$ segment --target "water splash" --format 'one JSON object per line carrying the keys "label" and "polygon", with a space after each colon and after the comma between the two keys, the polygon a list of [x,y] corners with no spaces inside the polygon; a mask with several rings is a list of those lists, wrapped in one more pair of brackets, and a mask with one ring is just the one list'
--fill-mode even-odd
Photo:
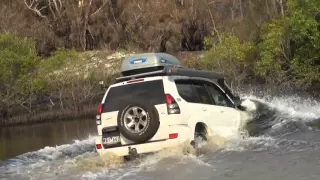
{"label": "water splash", "polygon": [[299,130],[303,131],[312,130],[320,121],[320,103],[314,100],[310,99],[302,99],[296,96],[284,98],[280,98],[274,97],[272,98],[260,99],[255,96],[249,95],[251,96],[244,96],[245,101],[244,101],[243,105],[248,108],[254,117],[247,125],[247,129],[249,130],[251,136],[259,136],[266,135],[277,136],[292,132]]}
{"label": "water splash", "polygon": [[46,172],[50,172],[56,174],[63,171],[62,166],[64,165],[68,166],[72,162],[71,160],[76,157],[94,153],[95,148],[94,145],[95,136],[90,136],[86,139],[81,141],[75,139],[74,143],[53,147],[46,147],[37,151],[25,153],[14,158],[8,160],[0,166],[0,176],[5,175],[13,178],[17,178],[21,176],[34,175],[40,174]]}
{"label": "water splash", "polygon": [[123,158],[110,153],[107,153],[101,156],[100,156],[97,154],[91,156],[85,157],[81,157],[76,159],[75,164],[75,169],[77,169],[81,171],[103,171],[104,169],[111,168],[120,168],[124,166],[124,160]]}

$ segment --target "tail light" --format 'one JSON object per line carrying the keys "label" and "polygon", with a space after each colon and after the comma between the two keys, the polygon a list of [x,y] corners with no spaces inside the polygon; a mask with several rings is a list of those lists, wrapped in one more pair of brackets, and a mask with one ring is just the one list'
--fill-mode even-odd
{"label": "tail light", "polygon": [[96,123],[97,125],[101,125],[101,116],[103,107],[101,103],[98,107],[98,114],[96,116]]}
{"label": "tail light", "polygon": [[101,103],[98,107],[98,115],[101,115],[102,113],[102,105]]}
{"label": "tail light", "polygon": [[168,114],[180,114],[180,110],[179,106],[173,97],[169,94],[165,94],[167,107]]}
{"label": "tail light", "polygon": [[102,149],[102,145],[100,144],[96,144],[96,149]]}
{"label": "tail light", "polygon": [[174,134],[169,134],[169,139],[176,139],[178,137],[178,133],[172,133]]}

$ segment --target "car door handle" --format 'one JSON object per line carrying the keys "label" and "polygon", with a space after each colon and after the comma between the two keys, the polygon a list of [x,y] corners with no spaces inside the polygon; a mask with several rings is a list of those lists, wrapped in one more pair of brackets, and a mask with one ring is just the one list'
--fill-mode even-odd
{"label": "car door handle", "polygon": [[208,110],[203,108],[202,111],[206,111]]}

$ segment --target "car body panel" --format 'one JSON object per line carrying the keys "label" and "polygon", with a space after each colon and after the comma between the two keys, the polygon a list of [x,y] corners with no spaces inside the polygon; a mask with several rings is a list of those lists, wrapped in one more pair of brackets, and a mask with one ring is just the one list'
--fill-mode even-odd
{"label": "car body panel", "polygon": [[[149,142],[138,144],[130,144],[124,145],[120,147],[117,147],[105,149],[97,149],[97,152],[102,156],[107,153],[111,153],[116,155],[119,156],[128,156],[129,154],[129,150],[132,148],[136,148],[138,153],[146,153],[155,152],[160,150],[164,148],[167,148],[175,146],[186,142],[190,142],[193,138],[192,134],[193,130],[189,127],[185,125],[172,125],[165,128],[160,131],[164,131],[168,134],[166,138],[162,138],[157,140],[158,141]],[[178,137],[175,139],[169,139],[169,134],[171,134],[172,133],[178,133]],[[96,139],[96,144],[102,144],[102,138],[103,137],[99,136]]]}

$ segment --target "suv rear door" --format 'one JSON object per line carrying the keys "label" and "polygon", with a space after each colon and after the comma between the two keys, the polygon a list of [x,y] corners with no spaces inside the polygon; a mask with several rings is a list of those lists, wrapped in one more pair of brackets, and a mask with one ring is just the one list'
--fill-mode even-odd
{"label": "suv rear door", "polygon": [[207,124],[205,120],[209,117],[208,108],[209,110],[209,105],[212,104],[212,99],[210,95],[206,89],[203,83],[202,84],[194,80],[187,78],[189,79],[176,79],[175,82],[179,96],[188,103],[184,103],[178,104],[180,105],[182,114],[186,114],[187,118],[189,119],[191,124],[198,122],[203,122]]}
{"label": "suv rear door", "polygon": [[187,102],[186,104],[184,103],[178,106],[181,106],[182,112],[187,112],[193,116],[195,116],[201,119],[201,117],[207,110],[205,104],[210,104],[210,95],[206,92],[205,88],[194,83],[194,81],[187,79],[176,79],[175,82],[179,96]]}
{"label": "suv rear door", "polygon": [[150,78],[148,79],[143,79],[130,81],[114,86],[112,86],[106,94],[106,97],[102,101],[102,105],[103,105],[101,117],[102,123],[97,129],[100,136],[102,132],[102,128],[109,127],[117,127],[117,120],[118,112],[123,105],[129,100],[142,99],[148,100],[151,104],[155,106],[160,105],[164,105],[156,109],[166,111],[166,105],[163,81],[161,78]]}

